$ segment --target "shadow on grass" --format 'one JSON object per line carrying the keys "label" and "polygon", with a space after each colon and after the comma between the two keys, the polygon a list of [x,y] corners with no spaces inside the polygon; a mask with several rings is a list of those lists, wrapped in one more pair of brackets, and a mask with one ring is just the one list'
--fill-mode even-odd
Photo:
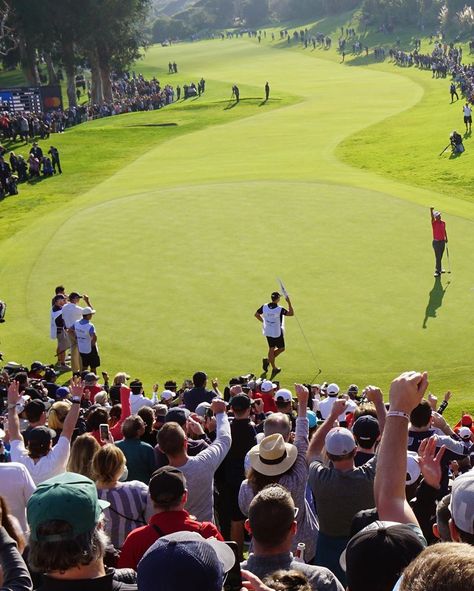
{"label": "shadow on grass", "polygon": [[450,280],[449,279],[444,289],[441,281],[441,277],[437,276],[435,279],[433,287],[429,293],[429,297],[427,306],[425,311],[425,315],[422,326],[425,330],[427,327],[427,323],[429,318],[437,318],[437,310],[442,307],[443,299],[450,284]]}
{"label": "shadow on grass", "polygon": [[133,128],[148,127],[165,127],[178,126],[178,123],[170,122],[172,123],[152,123],[136,124],[126,125],[125,127]]}

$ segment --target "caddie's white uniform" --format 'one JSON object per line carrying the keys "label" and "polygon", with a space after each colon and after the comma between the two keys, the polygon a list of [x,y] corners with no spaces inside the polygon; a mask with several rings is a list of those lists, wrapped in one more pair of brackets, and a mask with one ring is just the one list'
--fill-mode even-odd
{"label": "caddie's white uniform", "polygon": [[286,311],[285,309],[278,305],[271,308],[268,304],[264,304],[262,308],[263,326],[262,331],[265,336],[276,338],[284,334],[284,315]]}

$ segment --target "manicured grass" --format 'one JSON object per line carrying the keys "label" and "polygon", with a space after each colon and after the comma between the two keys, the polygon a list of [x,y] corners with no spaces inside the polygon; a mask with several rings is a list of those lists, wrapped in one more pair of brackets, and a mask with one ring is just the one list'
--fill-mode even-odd
{"label": "manicured grass", "polygon": [[[339,66],[337,53],[273,48],[268,39],[260,45],[244,39],[152,48],[137,70],[176,83],[207,78],[207,92],[201,99],[154,112],[100,120],[54,138],[63,155],[65,175],[23,189],[21,195],[1,202],[0,296],[9,302],[8,321],[1,328],[1,345],[7,358],[52,360],[53,343],[48,340],[48,307],[53,287],[59,283],[89,293],[98,312],[96,322],[104,368],[114,371],[123,368],[150,383],[173,377],[181,379],[200,367],[222,378],[248,371],[258,372],[265,345],[253,313],[276,287],[277,276],[286,281],[299,319],[317,357],[316,365],[294,318],[287,321],[287,350],[281,358],[283,384],[312,379],[321,366],[321,379],[338,381],[340,385],[376,383],[386,390],[391,379],[404,369],[429,369],[432,391],[439,395],[450,386],[455,392],[450,416],[469,408],[472,367],[472,267],[474,256],[471,236],[474,207],[470,201],[451,197],[446,190],[428,191],[416,184],[430,187],[423,159],[420,173],[411,149],[416,117],[397,141],[377,135],[372,146],[369,131],[394,125],[418,109],[436,112],[438,87],[423,72],[397,70],[388,65],[364,67]],[[444,210],[449,229],[453,274],[442,278],[444,298],[435,290],[428,208],[432,203]],[[426,116],[423,131],[432,138],[438,133],[439,119]],[[230,86],[239,83],[242,101],[231,109]],[[175,77],[164,73],[169,60],[177,61],[180,73]],[[404,155],[411,165],[412,176],[398,174]],[[270,80],[271,102],[262,105],[263,85]],[[386,157],[394,158],[393,173],[386,172]],[[174,126],[147,127],[165,123],[178,123]],[[450,164],[464,164],[464,155]],[[395,152],[386,153],[388,141]]]}

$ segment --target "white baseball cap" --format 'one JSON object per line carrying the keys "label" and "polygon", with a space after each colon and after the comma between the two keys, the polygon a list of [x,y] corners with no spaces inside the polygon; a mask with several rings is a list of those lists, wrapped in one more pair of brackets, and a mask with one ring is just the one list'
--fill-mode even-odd
{"label": "white baseball cap", "polygon": [[273,390],[277,387],[276,384],[275,384],[268,380],[265,380],[261,383],[260,388],[261,392],[267,393],[272,391]]}
{"label": "white baseball cap", "polygon": [[471,436],[472,433],[470,428],[466,426],[462,427],[461,427],[458,432],[459,437],[464,440],[469,440]]}
{"label": "white baseball cap", "polygon": [[455,479],[452,488],[451,500],[449,506],[454,523],[458,529],[469,534],[474,534],[474,471],[472,470]]}
{"label": "white baseball cap", "polygon": [[280,389],[275,393],[274,398],[275,400],[279,399],[283,399],[286,402],[290,402],[294,399],[293,398],[291,391],[287,389],[281,388],[283,389]]}
{"label": "white baseball cap", "polygon": [[160,398],[161,400],[165,400],[167,401],[172,400],[176,397],[175,393],[169,390],[165,390],[161,393]]}
{"label": "white baseball cap", "polygon": [[338,385],[336,383],[332,383],[328,385],[326,391],[328,395],[336,395],[338,394],[340,390]]}
{"label": "white baseball cap", "polygon": [[417,481],[421,474],[421,469],[419,464],[418,457],[417,453],[408,451],[407,454],[407,461],[406,484],[407,486],[412,484]]}
{"label": "white baseball cap", "polygon": [[96,311],[90,307],[84,307],[82,310],[82,315],[84,316],[94,314],[96,313]]}
{"label": "white baseball cap", "polygon": [[341,456],[351,453],[356,447],[356,443],[353,435],[351,431],[345,428],[339,427],[330,430],[325,439],[325,446],[328,453],[337,456]]}

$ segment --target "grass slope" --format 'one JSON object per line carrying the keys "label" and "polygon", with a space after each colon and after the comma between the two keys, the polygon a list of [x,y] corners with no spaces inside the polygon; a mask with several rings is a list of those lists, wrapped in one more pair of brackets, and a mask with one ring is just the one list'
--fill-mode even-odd
{"label": "grass slope", "polygon": [[[221,377],[257,369],[265,347],[253,314],[282,276],[293,296],[296,312],[323,370],[322,378],[347,383],[377,383],[385,388],[397,372],[410,368],[429,368],[435,393],[452,386],[456,394],[451,413],[467,406],[472,369],[472,269],[474,250],[470,240],[474,207],[469,202],[414,186],[408,177],[405,183],[340,161],[340,143],[401,118],[431,98],[432,88],[424,84],[425,73],[341,66],[317,52],[275,51],[270,44],[237,39],[151,49],[139,71],[164,78],[163,67],[171,58],[179,64],[181,82],[205,76],[209,91],[200,100],[154,113],[118,117],[85,125],[60,137],[67,175],[41,183],[2,203],[1,237],[5,235],[9,206],[18,223],[0,246],[0,282],[3,298],[9,302],[9,320],[1,329],[2,346],[9,358],[51,358],[54,343],[48,343],[48,305],[52,287],[61,281],[71,288],[88,291],[99,312],[96,319],[104,366],[116,370],[124,366],[147,381],[183,376],[200,366]],[[433,201],[447,212],[455,274],[434,285],[427,206]],[[317,370],[295,321],[288,319],[288,350],[282,358],[282,383],[312,379]],[[224,100],[237,80],[243,100],[236,107]],[[29,213],[14,210],[35,196],[43,201]],[[263,85],[268,78],[272,91],[270,103],[260,104]],[[142,128],[157,123],[177,122],[179,126]],[[433,133],[433,118],[425,123]]]}

